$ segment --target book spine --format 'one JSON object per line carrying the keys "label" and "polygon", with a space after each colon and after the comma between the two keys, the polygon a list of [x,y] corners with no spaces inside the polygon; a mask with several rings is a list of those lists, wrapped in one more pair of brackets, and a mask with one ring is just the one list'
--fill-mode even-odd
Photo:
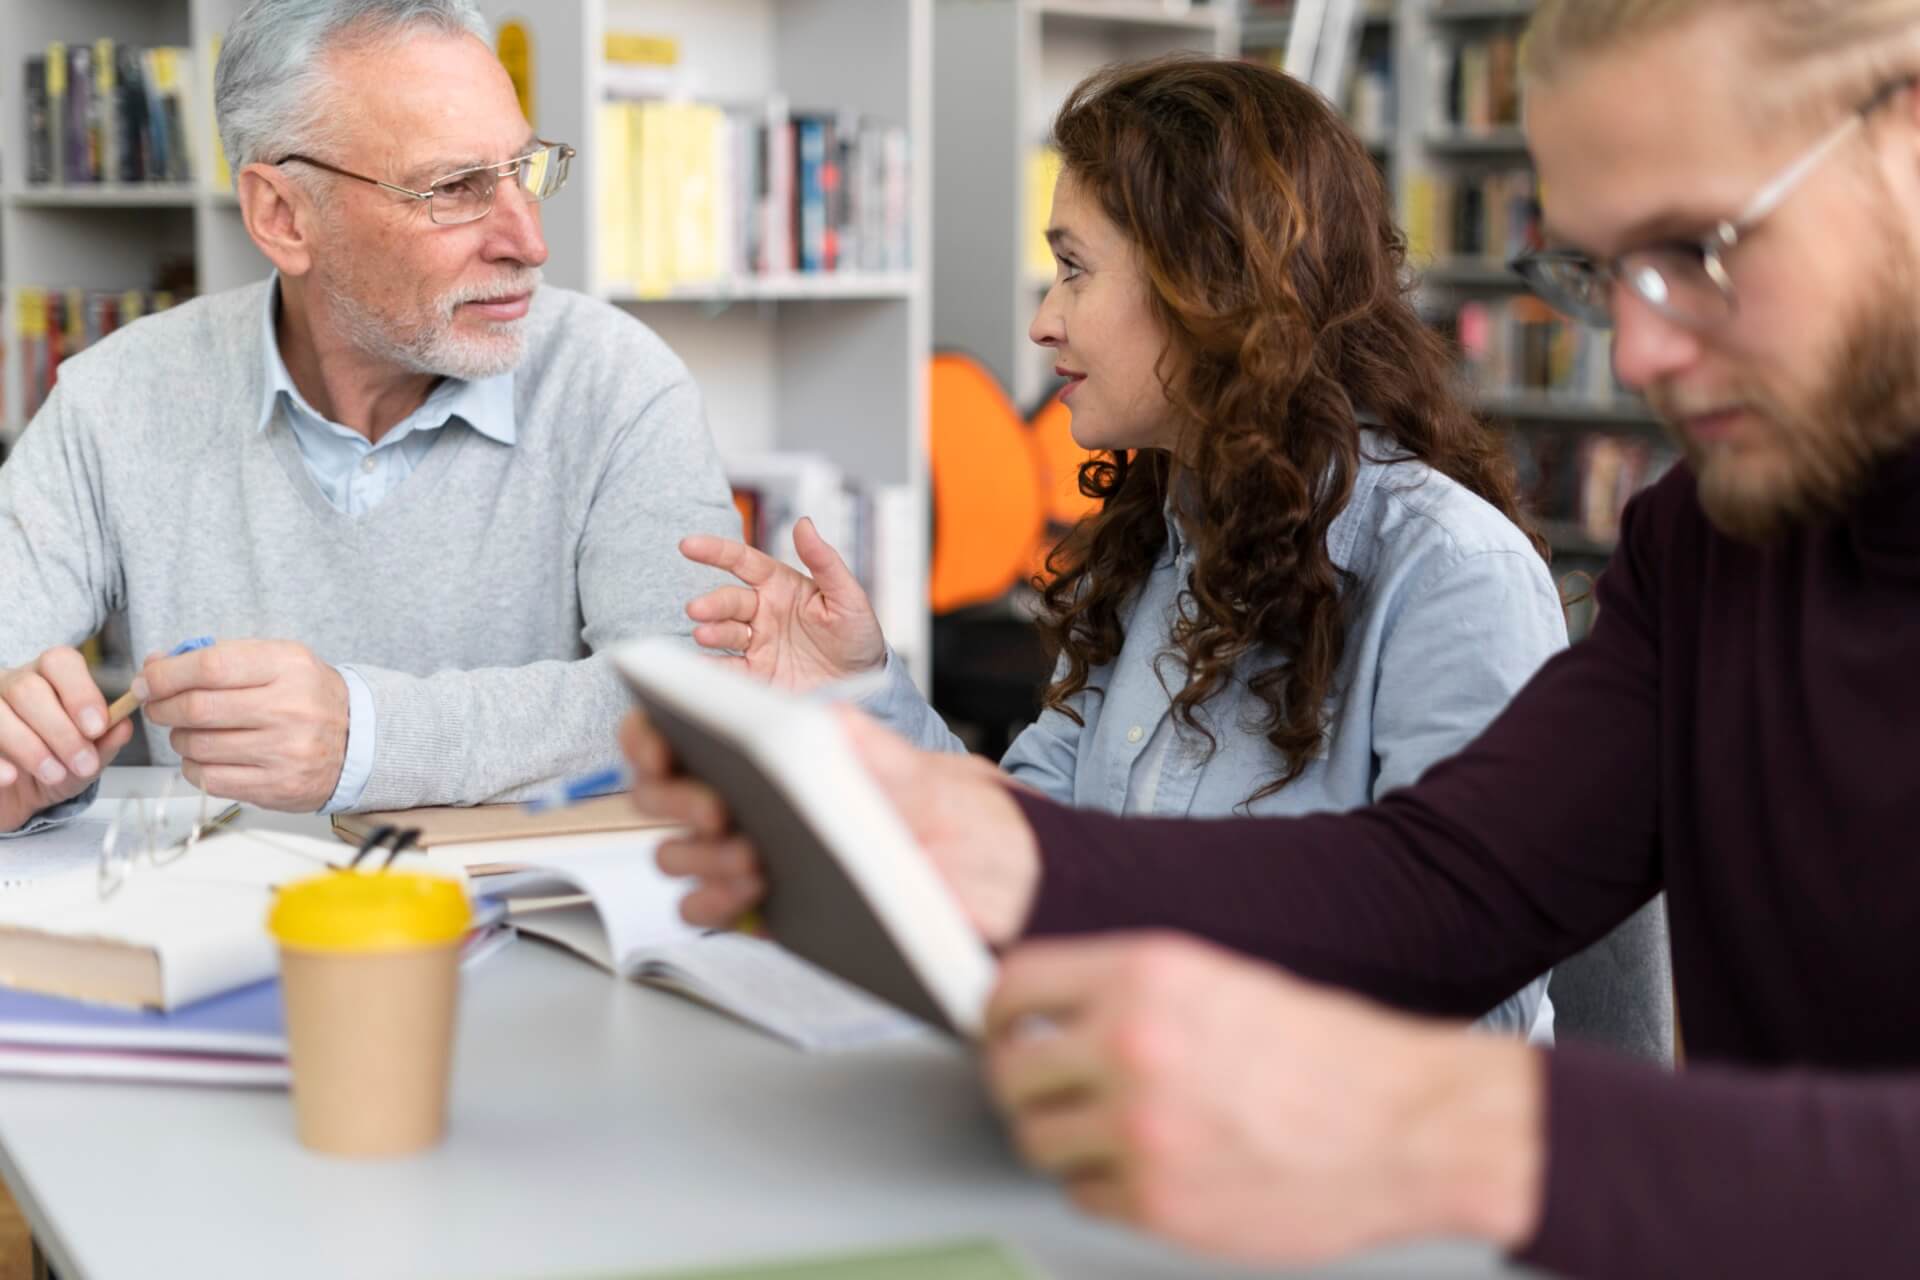
{"label": "book spine", "polygon": [[49,114],[50,108],[46,56],[29,57],[26,64],[24,103],[26,118],[26,181],[32,185],[44,185],[54,181],[53,134]]}

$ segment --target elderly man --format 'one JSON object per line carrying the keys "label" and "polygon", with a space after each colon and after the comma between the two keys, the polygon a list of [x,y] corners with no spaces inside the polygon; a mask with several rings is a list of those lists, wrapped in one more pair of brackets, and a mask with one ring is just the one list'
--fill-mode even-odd
{"label": "elderly man", "polygon": [[397,807],[503,799],[537,780],[602,762],[623,702],[600,649],[642,633],[685,630],[679,603],[704,586],[674,548],[689,530],[733,535],[738,526],[692,378],[654,334],[619,310],[541,284],[540,202],[562,189],[572,148],[534,136],[469,0],[257,0],[232,25],[217,72],[216,109],[248,230],[276,277],[144,320],[62,365],[59,384],[0,475],[0,783],[0,832],[39,826],[68,814],[133,730],[106,727],[106,704],[73,646],[124,609],[138,653],[161,652],[204,632],[219,642],[197,654],[149,659],[138,677],[152,748],[214,794],[290,811]]}
{"label": "elderly man", "polygon": [[[1416,1234],[1471,1234],[1576,1277],[1912,1275],[1920,1256],[1920,867],[1913,814],[1920,708],[1920,0],[1543,0],[1525,50],[1529,126],[1555,249],[1524,264],[1534,285],[1569,311],[1614,327],[1617,372],[1647,395],[1684,443],[1688,461],[1630,507],[1591,639],[1552,661],[1478,741],[1407,789],[1353,815],[1211,823],[1123,821],[1008,791],[977,763],[922,756],[862,725],[869,762],[983,931],[991,940],[1160,927],[1196,935],[1029,942],[1009,955],[989,1015],[991,1080],[1031,1161],[1065,1179],[1080,1204],[1209,1250],[1268,1260],[1312,1258]],[[1457,1019],[1604,934],[1664,887],[1688,1060],[1678,1077],[1583,1047],[1546,1054],[1415,1018],[1303,980],[1341,984],[1402,1009]],[[697,920],[724,920],[760,893],[757,862],[697,784],[669,780],[661,740],[641,730],[630,740],[647,806],[689,818],[695,838],[661,850],[662,865],[706,880],[683,910]]]}

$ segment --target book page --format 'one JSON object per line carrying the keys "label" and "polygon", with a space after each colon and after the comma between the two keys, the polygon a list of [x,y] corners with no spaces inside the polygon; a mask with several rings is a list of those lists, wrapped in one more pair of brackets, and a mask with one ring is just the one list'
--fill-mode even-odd
{"label": "book page", "polygon": [[[554,939],[612,970],[611,957],[626,956],[645,946],[695,937],[699,932],[679,918],[679,904],[692,882],[660,872],[654,854],[663,832],[652,831],[593,836],[572,836],[539,841],[505,842],[512,851],[507,860],[531,869],[475,878],[475,892],[511,899],[584,893],[593,900],[605,938],[598,955],[583,949],[577,925],[570,927],[574,937]],[[548,918],[560,913],[543,911],[515,917],[515,924],[536,935],[546,936]],[[570,928],[563,920],[553,928]]]}
{"label": "book page", "polygon": [[674,988],[731,1014],[805,1051],[843,1051],[934,1033],[927,1026],[771,942],[741,933],[710,933],[691,940],[630,955],[623,967],[636,978]]}

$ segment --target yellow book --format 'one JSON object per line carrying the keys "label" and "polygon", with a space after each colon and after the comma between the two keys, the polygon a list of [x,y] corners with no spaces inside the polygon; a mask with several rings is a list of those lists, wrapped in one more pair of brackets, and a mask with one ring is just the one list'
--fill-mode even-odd
{"label": "yellow book", "polygon": [[711,284],[719,278],[722,255],[716,232],[715,212],[720,176],[717,169],[717,135],[723,125],[723,113],[713,106],[689,104],[680,108],[677,135],[679,179],[678,219],[674,236],[677,257],[676,282],[683,284]]}
{"label": "yellow book", "polygon": [[1027,169],[1027,204],[1026,215],[1027,233],[1026,271],[1036,279],[1049,278],[1055,276],[1055,262],[1045,234],[1050,223],[1053,197],[1061,169],[1059,153],[1050,147],[1037,147],[1029,154]]}
{"label": "yellow book", "polygon": [[600,105],[600,145],[602,156],[597,166],[600,185],[599,229],[600,261],[598,266],[600,286],[610,290],[623,290],[633,278],[631,225],[634,217],[632,111],[630,103],[605,102]]}
{"label": "yellow book", "polygon": [[607,32],[604,41],[604,57],[607,62],[640,65],[673,66],[679,63],[679,42],[672,37],[616,32]]}
{"label": "yellow book", "polygon": [[1406,185],[1404,198],[1403,220],[1407,235],[1409,260],[1423,266],[1434,262],[1437,245],[1435,231],[1437,193],[1433,177],[1428,172],[1412,174]]}
{"label": "yellow book", "polygon": [[673,196],[673,106],[656,101],[637,104],[638,124],[637,134],[638,164],[634,174],[637,211],[633,268],[636,293],[645,298],[660,298],[670,292],[674,283],[673,219],[670,206]]}
{"label": "yellow book", "polygon": [[[233,175],[216,122],[211,143],[211,152],[214,162],[214,186],[217,191],[230,192],[234,189]],[[212,35],[205,90],[209,104],[213,101],[212,89],[214,76],[222,50],[222,37],[218,34]]]}

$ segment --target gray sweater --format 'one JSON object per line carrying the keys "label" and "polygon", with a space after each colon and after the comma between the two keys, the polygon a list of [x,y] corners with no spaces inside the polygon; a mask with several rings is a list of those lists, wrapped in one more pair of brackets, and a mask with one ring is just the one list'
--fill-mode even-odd
{"label": "gray sweater", "polygon": [[[263,284],[212,296],[137,322],[61,365],[57,387],[0,472],[0,665],[15,666],[95,633],[112,610],[126,610],[136,656],[203,634],[298,640],[333,665],[351,664],[371,686],[377,714],[374,768],[359,807],[378,809],[510,799],[536,781],[601,765],[615,754],[615,725],[629,701],[603,653],[609,646],[643,634],[687,634],[684,602],[720,580],[677,554],[677,539],[698,531],[738,537],[739,525],[693,381],[682,362],[645,326],[617,309],[551,286],[539,291],[529,318],[527,356],[515,375],[516,444],[506,446],[453,422],[396,494],[358,519],[340,512],[316,489],[280,413],[261,431]],[[163,729],[146,728],[156,760],[173,761]]]}

